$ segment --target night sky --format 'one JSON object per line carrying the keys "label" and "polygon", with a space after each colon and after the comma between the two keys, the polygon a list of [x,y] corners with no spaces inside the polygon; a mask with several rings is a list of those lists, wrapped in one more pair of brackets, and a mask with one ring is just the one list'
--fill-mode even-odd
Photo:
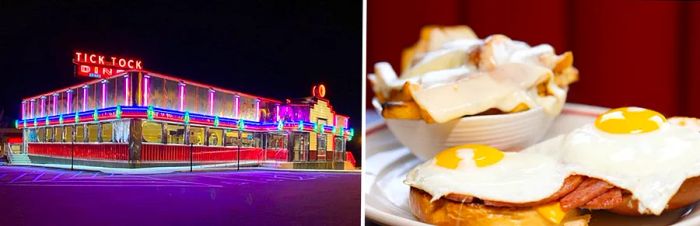
{"label": "night sky", "polygon": [[0,107],[5,113],[2,119],[6,123],[18,118],[21,98],[56,90],[85,81],[74,76],[71,62],[74,51],[98,52],[105,55],[143,59],[145,69],[224,88],[279,99],[310,96],[313,84],[322,83],[327,87],[327,97],[337,112],[351,117],[351,126],[361,132],[361,104],[362,1],[244,1],[173,3],[166,1],[155,3],[123,1],[60,1],[50,2],[0,1],[0,62],[1,68]]}

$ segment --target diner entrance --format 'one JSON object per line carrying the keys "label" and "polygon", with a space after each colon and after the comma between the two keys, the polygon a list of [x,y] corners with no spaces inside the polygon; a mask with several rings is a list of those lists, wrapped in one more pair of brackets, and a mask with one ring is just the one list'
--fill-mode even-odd
{"label": "diner entrance", "polygon": [[291,144],[291,150],[292,156],[291,160],[296,162],[303,161],[309,161],[309,133],[303,132],[292,132],[290,136]]}

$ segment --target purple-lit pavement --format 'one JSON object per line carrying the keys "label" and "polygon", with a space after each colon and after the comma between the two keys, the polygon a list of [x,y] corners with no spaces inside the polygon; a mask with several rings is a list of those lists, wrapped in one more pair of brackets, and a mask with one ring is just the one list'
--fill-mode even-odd
{"label": "purple-lit pavement", "polygon": [[360,173],[304,172],[250,170],[138,175],[124,175],[85,171],[75,171],[37,167],[0,166],[0,225],[360,225]]}

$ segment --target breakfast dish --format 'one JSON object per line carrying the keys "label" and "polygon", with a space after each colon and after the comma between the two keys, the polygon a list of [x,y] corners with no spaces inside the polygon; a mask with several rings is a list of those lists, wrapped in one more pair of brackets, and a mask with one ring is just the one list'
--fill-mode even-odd
{"label": "breakfast dish", "polygon": [[564,208],[558,200],[564,195],[572,191],[583,179],[577,176],[569,177],[556,160],[543,154],[507,153],[485,145],[462,145],[445,150],[430,161],[417,167],[409,173],[405,182],[412,187],[409,202],[413,213],[417,218],[428,223],[442,225],[583,225],[587,225],[588,216],[579,214],[575,207]]}
{"label": "breakfast dish", "polygon": [[582,211],[603,210],[626,215],[657,215],[687,206],[700,200],[700,155],[693,152],[700,146],[700,134],[697,129],[687,126],[690,119],[674,118],[672,123],[659,113],[651,110],[633,107],[627,107],[610,110],[598,116],[594,122],[588,123],[519,152],[503,152],[490,146],[471,144],[449,148],[411,170],[406,177],[405,183],[410,186],[409,203],[412,214],[422,221],[434,224],[460,224],[475,225],[488,224],[511,225],[586,225],[590,217]]}
{"label": "breakfast dish", "polygon": [[622,190],[616,193],[616,202],[622,199],[619,205],[613,205],[610,211],[623,214],[651,214],[658,215],[667,209],[675,209],[695,202],[700,199],[700,154],[696,153],[700,146],[700,133],[686,124],[668,122],[662,114],[648,109],[633,107],[625,107],[611,110],[599,116],[593,124],[588,124],[569,133],[548,140],[524,150],[523,153],[542,153],[556,158],[565,165],[569,172],[599,179],[606,183],[607,191]]}
{"label": "breakfast dish", "polygon": [[382,104],[382,117],[390,119],[422,120],[429,123],[443,123],[466,116],[499,114],[519,112],[541,107],[550,115],[558,115],[565,101],[568,85],[578,79],[578,72],[573,66],[573,55],[569,52],[557,56],[551,46],[546,44],[531,46],[523,42],[513,40],[503,35],[493,35],[479,40],[472,30],[466,26],[446,27],[431,27],[423,28],[419,42],[403,52],[400,77],[389,63],[382,62],[375,64],[375,73],[368,75],[377,99]]}

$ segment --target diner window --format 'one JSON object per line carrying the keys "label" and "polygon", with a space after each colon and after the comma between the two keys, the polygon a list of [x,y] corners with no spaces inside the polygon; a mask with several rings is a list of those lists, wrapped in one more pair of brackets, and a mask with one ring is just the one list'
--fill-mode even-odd
{"label": "diner window", "polygon": [[129,130],[130,125],[130,121],[128,120],[123,120],[119,121],[113,121],[112,124],[113,135],[112,136],[112,142],[119,143],[124,143],[128,142],[130,128]]}
{"label": "diner window", "polygon": [[242,131],[241,138],[242,142],[241,146],[244,147],[261,147],[261,138],[262,134],[261,133],[243,132]]}
{"label": "diner window", "polygon": [[167,142],[169,144],[184,144],[185,142],[185,129],[184,125],[170,124],[166,124],[165,127],[166,128]]}
{"label": "diner window", "polygon": [[98,127],[100,126],[97,124],[87,124],[87,134],[88,142],[99,142],[98,138],[99,134]]}
{"label": "diner window", "polygon": [[84,124],[77,124],[75,128],[75,142],[85,142],[85,135]]}
{"label": "diner window", "polygon": [[241,135],[241,146],[244,147],[253,147],[253,134],[249,132],[242,132]]}
{"label": "diner window", "polygon": [[59,126],[57,127],[53,127],[55,128],[54,141],[55,142],[64,142],[64,134],[63,127]]}
{"label": "diner window", "polygon": [[71,142],[73,141],[74,133],[73,135],[74,127],[72,126],[65,126],[64,129],[64,142]]}
{"label": "diner window", "polygon": [[113,138],[112,140],[113,134],[113,126],[111,122],[106,122],[108,123],[103,123],[101,124],[102,128],[101,135],[101,141],[104,142],[113,142]]}
{"label": "diner window", "polygon": [[36,129],[29,129],[28,132],[27,136],[28,142],[37,142],[37,134]]}
{"label": "diner window", "polygon": [[221,129],[216,129],[210,128],[208,134],[208,145],[211,146],[222,146],[223,144],[223,130]]}
{"label": "diner window", "polygon": [[38,128],[37,131],[37,142],[46,142],[46,129],[44,128]]}
{"label": "diner window", "polygon": [[238,146],[238,131],[234,130],[226,130],[225,133],[225,146]]}
{"label": "diner window", "polygon": [[163,132],[162,129],[162,125],[160,122],[144,121],[142,124],[142,131],[143,141],[149,143],[162,143]]}
{"label": "diner window", "polygon": [[263,147],[263,133],[254,133],[253,141],[254,145],[254,147]]}
{"label": "diner window", "polygon": [[286,136],[281,134],[268,134],[267,144],[266,145],[268,149],[286,149]]}
{"label": "diner window", "polygon": [[195,145],[204,145],[204,128],[202,127],[197,127],[191,126],[189,130],[189,143]]}
{"label": "diner window", "polygon": [[52,127],[46,127],[46,142],[53,142],[54,140],[54,136],[53,138],[54,132],[54,128]]}

